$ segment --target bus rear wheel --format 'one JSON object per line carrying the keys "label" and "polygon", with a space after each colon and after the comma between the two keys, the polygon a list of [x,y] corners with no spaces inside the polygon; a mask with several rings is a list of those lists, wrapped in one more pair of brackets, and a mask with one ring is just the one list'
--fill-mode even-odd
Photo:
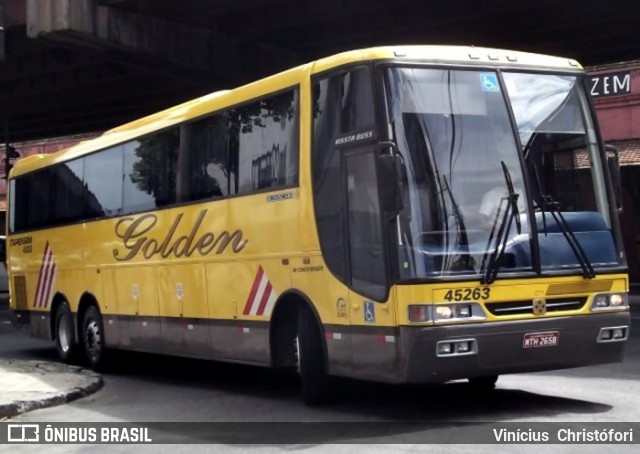
{"label": "bus rear wheel", "polygon": [[99,370],[104,366],[106,353],[105,348],[104,328],[102,316],[95,306],[90,306],[86,311],[83,318],[83,325],[82,340],[85,356],[93,370]]}
{"label": "bus rear wheel", "polygon": [[305,306],[301,306],[298,312],[298,333],[295,339],[296,366],[302,382],[302,396],[306,405],[320,405],[330,402],[330,379],[327,373],[327,366],[324,353],[320,329],[311,310]]}
{"label": "bus rear wheel", "polygon": [[60,304],[56,310],[54,317],[55,322],[54,326],[55,330],[55,343],[58,356],[60,360],[66,363],[71,363],[75,358],[78,349],[74,339],[73,318],[71,311],[67,303],[65,302]]}

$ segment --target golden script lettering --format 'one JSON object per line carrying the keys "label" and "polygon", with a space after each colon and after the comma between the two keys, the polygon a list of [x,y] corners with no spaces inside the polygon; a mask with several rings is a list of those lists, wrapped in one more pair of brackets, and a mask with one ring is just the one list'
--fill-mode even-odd
{"label": "golden script lettering", "polygon": [[157,223],[157,217],[153,214],[148,214],[138,217],[128,216],[119,220],[115,228],[116,236],[122,240],[126,252],[116,249],[112,250],[114,258],[119,261],[129,261],[141,253],[147,260],[159,254],[163,258],[167,258],[172,255],[176,257],[190,257],[196,252],[203,256],[213,253],[222,254],[229,248],[235,253],[240,252],[246,245],[248,241],[243,239],[243,232],[239,229],[232,232],[223,231],[217,235],[209,231],[199,235],[198,231],[208,210],[202,210],[198,216],[189,235],[173,238],[183,217],[182,213],[177,216],[164,239],[160,241],[147,236]]}

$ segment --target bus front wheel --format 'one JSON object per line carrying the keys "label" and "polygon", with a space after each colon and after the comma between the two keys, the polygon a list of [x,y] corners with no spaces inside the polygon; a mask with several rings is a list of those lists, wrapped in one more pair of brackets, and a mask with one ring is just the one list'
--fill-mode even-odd
{"label": "bus front wheel", "polygon": [[309,308],[305,306],[301,306],[298,312],[298,333],[295,339],[296,355],[296,366],[302,382],[302,393],[304,402],[308,405],[318,405],[326,403],[330,400],[330,385],[320,329],[313,314]]}
{"label": "bus front wheel", "polygon": [[90,365],[94,370],[98,370],[105,365],[105,349],[104,328],[102,316],[95,306],[90,306],[86,311],[83,318],[83,327],[82,340],[85,355]]}
{"label": "bus front wheel", "polygon": [[498,375],[494,375],[492,376],[478,377],[470,378],[468,379],[471,386],[478,391],[489,392],[495,389],[496,384],[498,379]]}
{"label": "bus front wheel", "polygon": [[66,363],[69,363],[73,361],[77,352],[77,346],[74,340],[73,317],[68,304],[65,302],[59,305],[55,313],[55,343],[58,356],[60,360]]}

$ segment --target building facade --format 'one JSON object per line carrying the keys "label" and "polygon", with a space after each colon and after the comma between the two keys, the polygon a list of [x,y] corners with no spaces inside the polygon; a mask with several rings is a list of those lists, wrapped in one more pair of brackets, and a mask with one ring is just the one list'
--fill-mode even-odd
{"label": "building facade", "polygon": [[631,285],[637,289],[640,288],[640,60],[587,68],[590,93],[593,99],[605,143],[613,145],[618,148],[622,177],[622,191],[623,209],[620,215],[621,226],[630,272]]}

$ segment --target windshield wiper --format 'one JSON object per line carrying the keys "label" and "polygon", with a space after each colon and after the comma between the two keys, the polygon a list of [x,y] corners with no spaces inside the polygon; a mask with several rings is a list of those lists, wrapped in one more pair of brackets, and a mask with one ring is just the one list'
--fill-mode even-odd
{"label": "windshield wiper", "polygon": [[[583,271],[583,279],[593,279],[596,275],[595,271],[587,256],[567,222],[558,207],[558,203],[553,200],[552,196],[548,194],[541,195],[542,201],[543,219],[544,221],[544,211],[547,207],[568,243],[577,259]],[[546,236],[546,222],[544,223],[545,234]]]}
{"label": "windshield wiper", "polygon": [[[489,237],[481,266],[481,271],[483,274],[481,278],[481,284],[485,285],[493,283],[496,279],[505,250],[508,238],[508,234],[515,218],[518,234],[521,234],[521,224],[518,212],[518,200],[519,194],[515,193],[511,177],[504,161],[501,161],[501,163],[508,191],[508,195],[501,198]],[[495,239],[495,248],[491,249],[490,256],[488,252],[493,242],[494,234],[498,225],[499,225]],[[507,202],[505,211],[500,219],[501,209],[504,201]]]}
{"label": "windshield wiper", "polygon": [[474,263],[469,251],[469,243],[464,218],[459,206],[453,195],[445,175],[442,176],[444,190],[448,195],[452,206],[454,218],[456,222],[458,237],[458,245],[466,247],[466,253],[459,251],[461,258],[461,265],[464,270],[469,270],[474,268]]}
{"label": "windshield wiper", "polygon": [[463,245],[467,246],[469,244],[463,215],[458,204],[455,199],[448,183],[446,176],[442,176],[444,190],[449,197],[452,207],[453,211],[453,215],[455,219],[458,226],[458,237],[459,245]]}

